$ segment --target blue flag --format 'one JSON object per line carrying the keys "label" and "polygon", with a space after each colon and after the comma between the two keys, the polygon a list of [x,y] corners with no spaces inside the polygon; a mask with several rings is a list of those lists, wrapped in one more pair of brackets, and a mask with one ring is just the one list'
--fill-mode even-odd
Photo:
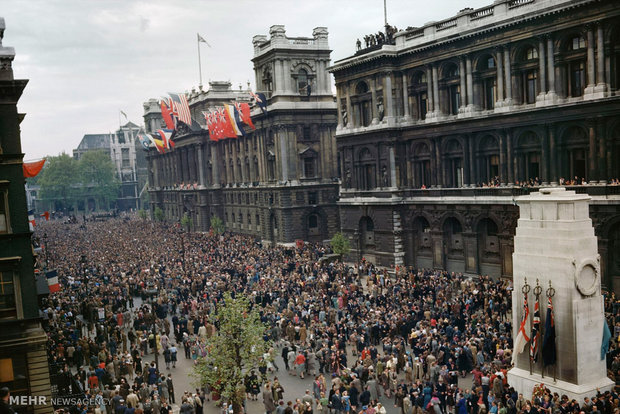
{"label": "blue flag", "polygon": [[604,318],[603,336],[601,348],[601,360],[604,360],[609,349],[609,344],[611,337],[611,333],[608,326],[607,322]]}

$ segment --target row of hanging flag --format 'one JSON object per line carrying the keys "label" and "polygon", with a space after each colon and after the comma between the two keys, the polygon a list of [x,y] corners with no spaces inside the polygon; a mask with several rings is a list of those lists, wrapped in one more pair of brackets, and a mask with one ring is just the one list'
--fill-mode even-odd
{"label": "row of hanging flag", "polygon": [[[36,225],[35,215],[34,210],[29,210],[28,213],[28,217],[29,227],[30,231],[34,231],[34,228]],[[40,217],[44,217],[46,221],[49,221],[50,215],[49,211],[45,211],[44,213],[40,214]]]}
{"label": "row of hanging flag", "polygon": [[[169,93],[169,97],[161,98],[160,103],[161,112],[166,128],[159,129],[152,134],[139,133],[138,137],[145,150],[152,145],[161,153],[171,150],[175,147],[174,139],[176,132],[182,123],[194,131],[199,131],[203,128],[192,118],[187,99],[186,94]],[[211,141],[218,141],[224,139],[245,136],[245,126],[255,129],[250,116],[251,109],[249,104],[244,102],[233,102],[202,113],[205,118],[207,128]],[[266,114],[267,100],[263,93],[250,93],[261,110]]]}

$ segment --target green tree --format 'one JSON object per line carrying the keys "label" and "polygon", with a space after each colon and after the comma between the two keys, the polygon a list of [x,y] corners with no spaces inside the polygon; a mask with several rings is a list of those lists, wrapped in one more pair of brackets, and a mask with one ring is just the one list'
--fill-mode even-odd
{"label": "green tree", "polygon": [[138,212],[138,216],[143,220],[146,220],[148,218],[148,214],[146,210],[142,209],[141,208]]}
{"label": "green tree", "polygon": [[225,228],[223,221],[218,217],[217,216],[213,216],[210,220],[210,224],[211,228],[215,234],[220,234],[224,232]]}
{"label": "green tree", "polygon": [[212,316],[212,321],[218,329],[215,335],[207,339],[206,347],[208,353],[206,357],[198,359],[192,373],[198,385],[203,386],[208,384],[222,396],[228,403],[232,403],[233,410],[235,414],[241,413],[245,394],[243,387],[245,375],[252,369],[257,369],[261,357],[268,349],[269,344],[262,339],[267,327],[260,321],[260,316],[256,308],[251,308],[249,299],[241,294],[232,299],[230,293],[226,293],[223,301],[219,302],[215,312]]}
{"label": "green tree", "polygon": [[189,232],[191,227],[193,224],[193,219],[187,214],[189,213],[184,213],[183,217],[181,219],[181,225],[182,227],[187,229],[187,232]]}
{"label": "green tree", "polygon": [[340,255],[341,257],[349,253],[350,249],[350,243],[348,239],[341,233],[336,233],[331,240],[331,245],[334,253]]}
{"label": "green tree", "polygon": [[154,216],[155,220],[159,222],[163,222],[164,220],[164,215],[163,211],[160,207],[156,207],[154,210]]}
{"label": "green tree", "polygon": [[108,154],[101,150],[89,151],[83,154],[79,162],[79,168],[83,194],[94,198],[104,209],[108,209],[111,201],[118,199],[120,185],[113,162]]}
{"label": "green tree", "polygon": [[39,195],[43,201],[50,202],[54,209],[59,207],[64,208],[70,208],[75,202],[79,193],[79,171],[78,162],[66,153],[59,154],[61,155],[47,157],[46,165],[39,175],[38,183],[41,187]]}

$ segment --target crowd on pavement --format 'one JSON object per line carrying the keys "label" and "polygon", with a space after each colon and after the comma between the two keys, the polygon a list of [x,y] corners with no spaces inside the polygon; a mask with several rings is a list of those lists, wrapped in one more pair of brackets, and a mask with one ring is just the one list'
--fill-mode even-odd
{"label": "crowd on pavement", "polygon": [[[43,303],[41,314],[49,339],[50,371],[60,394],[83,394],[98,401],[99,405],[69,407],[70,413],[125,414],[162,414],[174,412],[198,414],[220,397],[205,384],[190,392],[175,389],[170,371],[180,359],[196,360],[209,354],[204,342],[217,331],[209,317],[226,291],[246,295],[260,312],[271,347],[259,365],[248,373],[244,384],[248,400],[262,400],[266,414],[384,414],[396,410],[400,414],[517,414],[618,411],[618,395],[614,392],[600,393],[585,401],[574,401],[542,389],[537,395],[520,395],[506,380],[512,357],[511,283],[482,276],[471,278],[441,270],[401,268],[383,270],[364,260],[354,265],[317,260],[331,251],[320,245],[306,244],[298,247],[266,246],[250,237],[230,234],[183,233],[178,227],[127,216],[97,222],[73,222],[51,221],[36,228],[54,242],[43,251],[48,267],[57,268],[62,288]],[[615,339],[620,333],[619,303],[610,296],[605,303],[613,336],[608,357],[610,376],[619,373],[620,362]],[[282,376],[312,377],[312,386],[301,396],[285,392]],[[159,363],[142,361],[148,354],[157,354]]]}

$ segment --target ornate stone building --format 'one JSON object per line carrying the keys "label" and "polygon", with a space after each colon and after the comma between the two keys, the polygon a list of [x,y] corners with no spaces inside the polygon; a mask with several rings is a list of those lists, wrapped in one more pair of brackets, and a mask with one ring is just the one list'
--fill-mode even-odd
{"label": "ornate stone building", "polygon": [[[209,230],[211,217],[216,216],[222,219],[228,230],[251,235],[268,242],[290,243],[298,239],[320,241],[329,238],[339,227],[337,201],[338,189],[337,156],[334,137],[336,126],[336,108],[327,70],[330,60],[327,28],[314,28],[313,37],[287,37],[283,26],[271,26],[270,35],[253,37],[254,59],[257,90],[266,94],[268,106],[265,114],[256,106],[251,114],[256,130],[247,129],[245,137],[211,141],[206,130],[198,131],[183,130],[177,136],[175,149],[164,154],[149,151],[149,177],[152,208],[160,207],[169,221],[177,221],[186,213],[192,217],[195,230]],[[194,120],[205,123],[201,111],[232,101],[249,101],[249,90],[233,90],[228,82],[212,82],[208,91],[192,91],[188,99]],[[161,115],[155,99],[145,103],[145,123],[149,132],[159,128]]]}
{"label": "ornate stone building", "polygon": [[29,230],[24,178],[22,169],[23,157],[20,136],[20,123],[26,114],[18,113],[17,104],[28,81],[23,79],[14,79],[12,67],[15,52],[13,48],[1,46],[5,27],[4,19],[0,17],[0,333],[0,387],[9,387],[13,396],[29,396],[46,397],[47,405],[38,405],[20,406],[16,409],[21,413],[52,413],[49,372],[46,347],[48,338],[41,326],[34,273],[34,259],[31,237],[33,233]]}
{"label": "ornate stone building", "polygon": [[616,287],[620,276],[620,186],[607,185],[620,175],[620,29],[620,10],[614,0],[500,0],[485,8],[463,10],[451,18],[400,31],[381,47],[371,47],[339,61],[330,68],[336,79],[338,110],[337,144],[342,180],[339,204],[342,230],[351,238],[355,253],[385,265],[401,264],[511,277],[514,232],[518,215],[515,198],[531,190],[522,183],[557,185],[577,178],[588,183],[575,189],[593,196],[590,212],[598,236],[604,284]]}

